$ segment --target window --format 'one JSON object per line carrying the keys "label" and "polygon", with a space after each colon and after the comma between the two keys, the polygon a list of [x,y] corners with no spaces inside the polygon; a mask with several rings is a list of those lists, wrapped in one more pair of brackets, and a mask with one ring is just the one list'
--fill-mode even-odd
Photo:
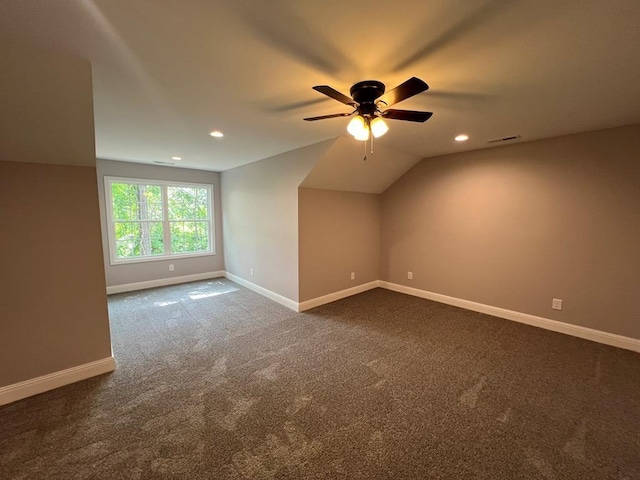
{"label": "window", "polygon": [[214,254],[212,185],[169,182],[164,181],[105,177],[105,188],[108,220],[109,224],[109,241],[110,259],[112,264],[160,259],[177,256],[209,255]]}

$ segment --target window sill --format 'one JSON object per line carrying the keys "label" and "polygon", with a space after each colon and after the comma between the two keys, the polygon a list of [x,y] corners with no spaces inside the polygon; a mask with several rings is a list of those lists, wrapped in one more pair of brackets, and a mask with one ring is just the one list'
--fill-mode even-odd
{"label": "window sill", "polygon": [[208,252],[181,254],[163,255],[125,259],[110,259],[110,266],[116,266],[143,263],[162,261],[166,261],[179,260],[189,258],[212,256],[216,255],[216,251],[212,251]]}

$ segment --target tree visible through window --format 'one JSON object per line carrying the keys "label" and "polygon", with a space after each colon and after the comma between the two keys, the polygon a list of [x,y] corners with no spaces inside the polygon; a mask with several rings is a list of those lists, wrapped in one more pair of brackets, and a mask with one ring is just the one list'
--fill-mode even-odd
{"label": "tree visible through window", "polygon": [[134,259],[150,259],[176,255],[213,254],[212,221],[212,185],[180,184],[168,182],[126,179],[107,177],[105,181],[110,225],[110,247],[112,263]]}
{"label": "tree visible through window", "polygon": [[208,206],[209,202],[207,189],[198,187],[171,186],[167,187],[169,217],[171,236],[171,253],[177,253],[203,251],[208,249],[209,210]]}

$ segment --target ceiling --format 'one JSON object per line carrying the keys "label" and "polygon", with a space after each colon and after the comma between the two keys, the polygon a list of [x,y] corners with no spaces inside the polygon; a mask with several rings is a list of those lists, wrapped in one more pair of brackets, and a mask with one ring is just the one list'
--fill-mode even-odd
{"label": "ceiling", "polygon": [[[378,79],[391,88],[414,75],[430,84],[430,90],[393,107],[433,111],[435,116],[423,125],[389,120],[390,130],[376,145],[421,158],[452,152],[488,147],[487,140],[520,134],[522,141],[640,122],[640,3],[636,0],[599,1],[595,0],[402,0],[398,2],[375,0],[345,2],[336,0],[253,0],[1,0],[0,5],[0,40],[32,44],[80,55],[92,61],[97,155],[101,158],[138,162],[171,161],[172,156],[182,156],[175,166],[220,171],[345,134],[346,118],[304,123],[302,117],[347,112],[349,108],[310,89],[313,85],[327,84],[347,94],[352,83],[365,79]],[[467,144],[456,144],[452,138],[460,132],[471,136]],[[226,133],[223,139],[213,139],[207,132],[217,129]]]}
{"label": "ceiling", "polygon": [[413,166],[420,161],[420,157],[404,153],[388,147],[376,140],[373,155],[370,150],[364,151],[363,142],[354,141],[352,137],[345,135],[329,141],[327,149],[321,152],[310,171],[300,186],[310,188],[325,189],[378,194],[384,191]]}

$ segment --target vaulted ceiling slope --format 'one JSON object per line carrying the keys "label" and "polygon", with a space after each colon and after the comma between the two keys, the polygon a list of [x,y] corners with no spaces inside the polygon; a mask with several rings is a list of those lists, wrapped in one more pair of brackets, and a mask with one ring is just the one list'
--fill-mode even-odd
{"label": "vaulted ceiling slope", "polygon": [[[93,70],[97,156],[104,158],[140,162],[169,161],[175,155],[183,158],[175,163],[181,167],[223,170],[344,134],[346,118],[307,123],[301,118],[349,110],[312,90],[312,85],[327,84],[347,94],[353,82],[376,78],[392,88],[413,75],[426,80],[431,90],[399,104],[398,108],[434,111],[434,117],[425,124],[390,122],[390,131],[377,145],[421,158],[457,151],[487,147],[486,140],[517,134],[526,140],[640,122],[640,3],[636,0],[599,1],[543,0],[494,0],[455,2],[444,0],[405,0],[393,4],[380,0],[307,0],[274,0],[267,2],[247,0],[135,0],[89,0],[67,1],[35,0],[1,0],[0,5],[0,40],[26,43],[83,56],[92,62]],[[462,131],[471,137],[465,145],[456,145],[451,138]],[[207,134],[215,128],[224,132],[225,137],[217,141]]]}
{"label": "vaulted ceiling slope", "polygon": [[335,140],[331,147],[320,156],[310,172],[300,186],[310,188],[368,193],[382,193],[407,171],[420,161],[421,157],[398,151],[380,144],[375,140],[373,154],[369,143],[365,148],[364,143],[356,141],[351,137],[342,136]]}

